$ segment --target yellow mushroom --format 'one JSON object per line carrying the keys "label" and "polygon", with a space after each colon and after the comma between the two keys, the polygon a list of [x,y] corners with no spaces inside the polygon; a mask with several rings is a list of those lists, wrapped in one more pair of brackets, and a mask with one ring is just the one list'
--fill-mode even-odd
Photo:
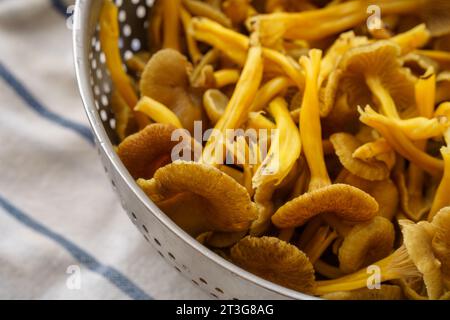
{"label": "yellow mushroom", "polygon": [[246,189],[240,185],[232,178],[214,167],[208,165],[191,162],[177,161],[158,169],[151,180],[145,180],[141,179],[137,182],[144,191],[157,205],[162,202],[178,194],[182,193],[189,192],[201,197],[206,209],[202,211],[203,217],[210,227],[209,231],[235,232],[244,231],[249,228],[251,223],[257,216],[257,210]]}
{"label": "yellow mushroom", "polygon": [[307,77],[306,89],[300,116],[300,131],[303,148],[311,173],[311,178],[308,192],[288,202],[279,208],[272,217],[272,221],[278,228],[287,228],[301,226],[311,218],[321,213],[332,212],[343,219],[351,221],[368,221],[378,212],[378,205],[372,197],[361,190],[348,185],[337,184],[332,185],[325,164],[322,144],[318,94],[318,81],[321,59],[321,52],[317,50],[312,50],[309,58],[303,57],[301,63],[305,70]]}
{"label": "yellow mushroom", "polygon": [[441,263],[441,270],[446,288],[450,292],[450,206],[442,209],[436,214],[431,222],[431,224],[435,232],[432,241],[432,246],[433,252],[436,257]]}
{"label": "yellow mushroom", "polygon": [[165,49],[154,54],[146,66],[144,71],[140,80],[140,90],[142,96],[146,96],[155,100],[168,107],[178,118],[181,122],[182,126],[193,133],[194,122],[203,119],[203,113],[199,99],[190,86],[188,72],[192,67],[185,57],[175,50],[169,49]]}
{"label": "yellow mushroom", "polygon": [[343,166],[350,172],[355,175],[370,181],[379,181],[387,179],[390,174],[390,169],[385,162],[377,160],[365,161],[353,156],[354,152],[358,150],[362,145],[360,141],[355,136],[345,133],[337,133],[330,136],[330,141],[333,145],[335,152]]}
{"label": "yellow mushroom", "polygon": [[202,53],[200,50],[196,41],[193,37],[189,30],[192,18],[192,17],[189,12],[182,7],[180,7],[180,16],[186,38],[186,42],[188,51],[191,58],[191,61],[195,64],[197,64],[202,58]]}
{"label": "yellow mushroom", "polygon": [[[156,170],[171,161],[171,155],[172,149],[180,142],[171,140],[172,134],[177,128],[168,124],[151,124],[144,129],[137,133],[129,136],[119,145],[117,151],[120,158],[134,179],[143,178],[151,178]],[[190,141],[190,137],[186,136],[186,141]]]}
{"label": "yellow mushroom", "polygon": [[437,76],[436,81],[436,103],[441,103],[446,101],[450,101],[450,71],[444,71]]}
{"label": "yellow mushroom", "polygon": [[220,119],[222,117],[229,102],[229,98],[219,90],[215,89],[209,89],[204,93],[203,98],[203,105],[207,115],[213,125],[215,125]]}
{"label": "yellow mushroom", "polygon": [[138,130],[136,122],[134,118],[134,113],[132,109],[128,106],[126,102],[120,94],[115,89],[111,95],[110,105],[113,111],[116,122],[116,132],[120,141],[122,141],[128,136]]}
{"label": "yellow mushroom", "polygon": [[166,0],[162,2],[163,10],[163,48],[168,49],[173,49],[179,51],[181,50],[180,33],[180,16],[181,0]]}
{"label": "yellow mushroom", "polygon": [[154,121],[158,123],[163,123],[172,125],[178,128],[182,128],[182,125],[176,114],[174,113],[168,108],[162,104],[155,100],[144,96],[138,102],[134,110],[141,112],[149,117]]}
{"label": "yellow mushroom", "polygon": [[231,27],[231,21],[224,13],[213,6],[207,3],[201,1],[195,0],[182,0],[182,2],[185,7],[192,15],[196,16],[200,16],[208,18],[226,27]]}
{"label": "yellow mushroom", "polygon": [[265,279],[292,289],[305,293],[312,293],[314,290],[314,271],[313,267],[304,253],[294,246],[273,237],[263,237],[259,238],[247,236],[236,244],[231,250],[231,255],[232,261],[241,267]]}

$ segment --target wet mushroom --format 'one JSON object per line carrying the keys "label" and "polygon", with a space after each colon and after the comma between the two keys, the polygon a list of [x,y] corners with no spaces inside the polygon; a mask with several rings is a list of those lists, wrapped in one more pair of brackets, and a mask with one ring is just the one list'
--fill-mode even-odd
{"label": "wet mushroom", "polygon": [[232,261],[241,267],[254,274],[263,278],[291,289],[306,293],[312,293],[314,290],[314,271],[313,267],[304,253],[294,246],[278,239],[273,237],[263,237],[259,238],[247,236],[232,247],[231,252]]}
{"label": "wet mushroom", "polygon": [[318,80],[321,57],[321,52],[317,50],[311,50],[310,58],[304,57],[300,60],[306,72],[307,81],[306,89],[300,116],[300,130],[303,148],[311,173],[311,177],[308,192],[288,202],[279,208],[272,217],[272,222],[279,228],[288,228],[300,226],[316,215],[327,212],[332,212],[342,219],[356,222],[366,221],[375,216],[378,210],[378,205],[373,197],[359,189],[348,185],[338,184],[331,185],[324,159],[322,143],[318,95]]}
{"label": "wet mushroom", "polygon": [[255,204],[250,200],[250,196],[245,188],[237,183],[234,179],[214,167],[208,165],[192,162],[177,161],[158,169],[151,180],[138,179],[138,184],[144,191],[157,205],[162,202],[178,194],[188,192],[192,193],[203,198],[205,209],[202,213],[204,219],[210,227],[209,231],[236,232],[247,230],[250,226],[251,222],[257,218],[257,212]]}
{"label": "wet mushroom", "polygon": [[191,89],[189,79],[188,73],[191,68],[190,64],[185,57],[175,50],[169,49],[164,49],[154,54],[146,66],[140,81],[140,87],[141,95],[149,97],[163,104],[175,113],[180,120],[183,126],[192,133],[195,120],[199,121],[203,119],[203,115],[200,101],[196,93]]}
{"label": "wet mushroom", "polygon": [[330,136],[330,141],[333,145],[335,151],[342,165],[351,173],[364,179],[371,181],[381,181],[387,179],[390,174],[390,169],[385,162],[377,160],[366,161],[354,157],[353,155],[356,150],[362,146],[362,143],[354,136],[347,133],[337,133]]}
{"label": "wet mushroom", "polygon": [[[171,161],[171,153],[174,147],[181,142],[171,140],[173,132],[178,128],[168,124],[151,124],[139,132],[129,136],[118,146],[118,154],[123,163],[134,179],[143,178],[147,179],[152,177],[154,173],[159,167],[163,166]],[[191,137],[186,137],[189,142]]]}

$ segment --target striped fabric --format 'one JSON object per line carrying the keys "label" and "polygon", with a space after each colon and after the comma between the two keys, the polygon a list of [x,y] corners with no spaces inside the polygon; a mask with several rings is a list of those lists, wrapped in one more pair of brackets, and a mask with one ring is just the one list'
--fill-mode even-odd
{"label": "striped fabric", "polygon": [[165,263],[148,245],[122,211],[121,207],[106,178],[93,145],[93,137],[88,127],[75,82],[71,50],[71,32],[66,26],[66,5],[60,0],[0,0],[0,241],[0,298],[5,299],[199,299],[208,297]]}

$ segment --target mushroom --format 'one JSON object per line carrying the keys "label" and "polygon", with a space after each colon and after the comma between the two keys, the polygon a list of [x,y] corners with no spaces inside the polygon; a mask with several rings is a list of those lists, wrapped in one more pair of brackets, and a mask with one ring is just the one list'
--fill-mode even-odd
{"label": "mushroom", "polygon": [[181,0],[166,0],[162,2],[163,10],[162,8],[163,20],[163,48],[168,49],[172,49],[180,51],[181,47],[180,36],[180,16]]}
{"label": "mushroom", "polygon": [[223,115],[215,126],[215,134],[210,137],[203,151],[203,162],[211,164],[222,161],[224,161],[216,156],[216,150],[221,150],[225,145],[225,130],[237,128],[245,122],[252,103],[255,97],[263,76],[262,53],[262,49],[258,42],[250,47],[247,60],[235,90],[227,106]]}
{"label": "mushroom", "polygon": [[225,0],[223,3],[222,8],[224,12],[231,20],[234,25],[238,25],[244,22],[247,18],[256,14],[256,10],[251,6],[251,0]]}
{"label": "mushroom", "polygon": [[135,111],[141,112],[149,117],[153,120],[158,123],[163,123],[172,125],[178,128],[182,128],[182,125],[176,114],[175,114],[169,109],[164,105],[153,99],[144,96],[140,99],[135,108]]}
{"label": "mushroom", "polygon": [[408,31],[391,38],[391,40],[398,44],[400,46],[402,55],[405,55],[415,50],[424,46],[430,41],[431,35],[425,24],[421,24]]}
{"label": "mushroom", "polygon": [[339,182],[351,185],[368,193],[376,200],[379,205],[378,215],[391,221],[397,212],[399,203],[399,192],[396,186],[390,178],[380,181],[369,181],[352,174],[344,169],[338,177]]}
{"label": "mushroom", "polygon": [[387,117],[381,116],[368,106],[367,106],[365,110],[359,109],[361,115],[360,120],[365,124],[377,130],[400,155],[409,160],[414,164],[434,176],[440,176],[444,168],[444,164],[442,160],[437,159],[429,155],[416,146],[399,127],[397,122]]}
{"label": "mushroom", "polygon": [[353,174],[364,179],[371,181],[381,181],[387,179],[390,174],[390,169],[385,162],[377,160],[366,161],[354,157],[353,155],[356,150],[362,146],[361,142],[353,135],[345,133],[337,133],[330,136],[330,142],[332,143],[337,156],[344,167]]}
{"label": "mushroom", "polygon": [[419,77],[425,74],[428,70],[432,69],[435,72],[439,70],[439,64],[427,57],[420,55],[416,53],[412,52],[402,57],[401,59],[403,67],[410,69],[414,76]]}
{"label": "mushroom", "polygon": [[377,214],[378,206],[374,198],[361,190],[348,185],[338,184],[332,185],[327,170],[324,159],[322,143],[318,95],[318,79],[322,53],[318,50],[311,50],[310,58],[302,57],[301,63],[305,70],[307,80],[305,93],[301,110],[300,123],[300,131],[303,148],[311,173],[311,178],[308,192],[288,202],[279,208],[272,217],[272,222],[281,229],[300,226],[316,215],[326,212],[332,212],[342,219],[357,222],[368,221]]}
{"label": "mushroom", "polygon": [[189,79],[188,73],[191,68],[190,64],[185,57],[175,50],[169,49],[164,49],[154,54],[146,66],[140,81],[140,87],[141,95],[151,98],[161,103],[166,106],[175,113],[180,120],[183,127],[193,133],[194,121],[200,121],[203,117],[201,105],[196,93],[191,89]]}
{"label": "mushroom", "polygon": [[191,162],[177,161],[158,169],[151,180],[138,179],[138,184],[153,201],[158,204],[178,194],[188,192],[193,193],[202,198],[206,209],[202,211],[203,217],[210,227],[209,231],[236,232],[247,230],[250,226],[251,222],[257,218],[257,210],[255,204],[250,200],[250,196],[245,188],[237,183],[234,179],[214,167],[208,165]]}
{"label": "mushroom", "polygon": [[301,151],[301,144],[300,135],[296,126],[290,115],[286,101],[282,98],[277,98],[269,105],[269,111],[275,120],[277,130],[274,137],[272,137],[270,148],[266,157],[252,178],[252,184],[254,189],[256,189],[255,199],[260,211],[259,217],[253,224],[251,230],[251,234],[262,234],[270,224],[270,219],[273,213],[273,205],[270,200],[276,187],[280,185],[295,166],[300,155]]}
{"label": "mushroom", "polygon": [[203,55],[195,39],[189,31],[192,18],[191,14],[185,9],[184,8],[180,8],[180,18],[183,25],[183,27],[186,39],[187,49],[191,58],[191,61],[195,64],[196,64],[201,61]]}
{"label": "mushroom", "polygon": [[429,58],[435,61],[439,64],[442,69],[449,69],[450,67],[450,53],[446,51],[428,50],[416,50],[415,53]]}
{"label": "mushroom", "polygon": [[[367,20],[368,15],[367,8],[367,3],[364,1],[349,1],[335,5],[325,7],[321,9],[310,11],[291,13],[280,12],[258,15],[249,19],[248,25],[259,24],[262,41],[265,45],[271,45],[281,38],[287,39],[318,40],[349,29]],[[399,0],[386,1],[382,0],[372,1],[371,5],[377,5],[384,15],[405,14],[418,14],[427,24],[432,35],[436,36],[448,33],[450,29],[448,26],[449,15],[448,14],[450,8],[448,2],[440,0],[413,0],[409,1]]]}
{"label": "mushroom", "polygon": [[305,293],[312,293],[314,290],[314,271],[313,267],[304,253],[294,246],[278,239],[273,237],[263,237],[259,238],[247,236],[232,247],[231,252],[232,261],[241,267],[252,273],[265,279],[286,287],[295,290]]}
{"label": "mushroom", "polygon": [[422,274],[427,289],[428,297],[433,300],[438,299],[443,293],[443,283],[441,271],[441,263],[434,255],[432,247],[432,240],[433,238],[426,226],[427,222],[420,222],[416,224],[408,220],[401,220],[399,222],[402,228],[402,232],[405,246],[411,259]]}
{"label": "mushroom", "polygon": [[450,291],[450,207],[447,207],[440,210],[434,217],[431,224],[435,232],[432,241],[432,246],[433,252],[436,257],[441,263],[441,270],[444,282],[448,291]]}
{"label": "mushroom", "polygon": [[367,162],[374,161],[379,161],[384,162],[390,171],[395,166],[396,160],[396,156],[395,152],[384,138],[376,138],[376,140],[371,140],[363,145],[356,149],[353,154],[353,158],[359,159]]}
{"label": "mushroom", "polygon": [[135,120],[133,111],[127,104],[120,94],[115,89],[111,95],[111,99],[110,104],[114,114],[114,118],[116,121],[116,131],[119,141],[123,141],[127,136],[137,131],[137,128]]}
{"label": "mushroom", "polygon": [[[99,35],[101,47],[106,59],[106,65],[111,75],[111,80],[117,93],[121,96],[132,111],[137,102],[138,98],[130,79],[123,68],[123,64],[118,44],[120,35],[118,19],[118,9],[114,3],[110,0],[108,0],[103,2],[100,14],[100,28]],[[141,114],[138,111],[135,116],[140,128],[144,128],[149,122],[145,115]]]}
{"label": "mushroom", "polygon": [[340,291],[326,294],[321,297],[328,300],[403,300],[404,296],[400,287],[395,285],[381,285],[379,289],[371,289],[365,288],[352,291]]}
{"label": "mushroom", "polygon": [[195,0],[181,0],[186,9],[196,16],[202,16],[210,19],[217,22],[224,26],[231,27],[231,21],[224,13],[213,6],[207,3],[201,1]]}
{"label": "mushroom", "polygon": [[350,103],[356,103],[356,106],[370,104],[370,100],[371,93],[376,98],[384,115],[394,119],[400,119],[399,113],[407,112],[414,104],[414,88],[415,80],[407,69],[401,67],[401,62],[399,59],[401,47],[391,41],[384,40],[357,47],[349,50],[343,57],[338,68],[342,73],[340,84],[341,90],[352,94],[352,98],[349,98]]}
{"label": "mushroom", "polygon": [[220,119],[222,117],[229,102],[229,98],[218,89],[209,89],[204,93],[203,98],[203,102],[204,108],[208,117],[214,126]]}
{"label": "mushroom", "polygon": [[[118,146],[118,154],[123,163],[134,179],[142,178],[147,179],[152,177],[154,173],[159,167],[171,162],[171,153],[173,149],[180,142],[171,140],[173,132],[178,128],[168,124],[151,124],[139,132],[129,136]],[[187,142],[192,140],[189,136],[185,136]]]}
{"label": "mushroom", "polygon": [[205,245],[214,248],[223,249],[228,248],[234,245],[247,235],[247,231],[242,231],[240,232],[207,232],[200,235],[199,237],[202,241],[201,242]]}

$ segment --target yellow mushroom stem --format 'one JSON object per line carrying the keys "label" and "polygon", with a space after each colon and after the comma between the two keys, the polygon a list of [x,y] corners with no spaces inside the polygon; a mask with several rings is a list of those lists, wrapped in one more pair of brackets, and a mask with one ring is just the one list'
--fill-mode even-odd
{"label": "yellow mushroom stem", "polygon": [[[380,282],[382,282],[421,275],[410,258],[405,246],[402,246],[389,256],[371,265],[378,267],[379,272],[378,274]],[[346,276],[331,280],[317,281],[315,294],[321,295],[338,291],[349,291],[364,288],[371,283],[371,279],[375,279],[373,274],[366,267],[352,274]]]}
{"label": "yellow mushroom stem", "polygon": [[162,37],[163,13],[163,8],[161,2],[156,2],[152,10],[152,13],[148,16],[149,26],[148,30],[149,38],[151,42],[151,48],[158,48],[158,49],[162,47]]}
{"label": "yellow mushroom stem", "polygon": [[434,117],[448,117],[446,118],[450,119],[450,102],[445,102],[441,104],[440,104],[434,113]]}
{"label": "yellow mushroom stem", "polygon": [[430,39],[431,35],[427,28],[425,24],[421,24],[406,32],[397,35],[391,38],[391,40],[398,44],[401,47],[402,55],[405,55],[412,51],[413,51],[426,45]]}
{"label": "yellow mushroom stem", "polygon": [[281,77],[276,77],[270,80],[263,85],[258,91],[250,109],[253,112],[257,112],[261,110],[267,106],[269,102],[281,93],[290,87],[295,85],[290,79],[286,77],[280,76]]}
{"label": "yellow mushroom stem", "polygon": [[225,144],[224,137],[226,129],[232,129],[239,128],[246,120],[249,110],[258,90],[263,75],[262,50],[260,45],[257,43],[250,47],[247,60],[235,90],[226,109],[224,114],[215,126],[218,136],[214,137],[207,142],[203,154],[202,161],[212,164],[222,161],[224,159],[217,159],[213,155],[218,148],[222,148]]}
{"label": "yellow mushroom stem", "polygon": [[[250,43],[250,39],[244,35],[230,29],[226,28],[215,22],[205,18],[193,18],[191,25],[191,31],[196,39],[206,43],[218,49],[239,65],[244,65],[247,58],[247,53]],[[294,60],[279,52],[268,48],[263,48],[262,53],[265,60],[265,66],[268,70],[273,69],[274,65],[280,69],[294,81],[301,89],[304,84],[304,77],[301,68]]]}
{"label": "yellow mushroom stem", "polygon": [[[428,221],[432,221],[435,215],[443,208],[450,205],[450,147],[444,147],[440,150],[443,157],[445,165],[444,172],[441,182],[436,192],[432,206],[428,217]],[[447,142],[450,143],[450,141]]]}
{"label": "yellow mushroom stem", "polygon": [[220,88],[224,87],[228,85],[234,84],[238,81],[240,76],[240,72],[239,70],[231,69],[224,69],[222,70],[216,71],[214,74],[215,84],[216,82],[216,88]]}
{"label": "yellow mushroom stem", "polygon": [[300,135],[297,128],[290,115],[286,101],[282,98],[277,98],[269,105],[269,111],[275,120],[277,130],[271,140],[271,146],[266,157],[253,178],[253,187],[257,188],[263,184],[274,183],[276,187],[282,182],[292,169],[300,155],[301,151],[301,144]]}
{"label": "yellow mushroom stem", "polygon": [[271,130],[276,129],[276,125],[270,120],[261,113],[263,112],[249,112],[247,124],[247,127],[250,128],[257,130],[263,129],[264,130]]}
{"label": "yellow mushroom stem", "polygon": [[387,116],[391,118],[398,119],[400,118],[394,101],[391,95],[387,89],[383,85],[381,80],[378,76],[366,75],[366,83],[378,100],[379,99],[382,111]]}
{"label": "yellow mushroom stem", "polygon": [[229,98],[219,90],[215,89],[208,89],[203,96],[203,105],[208,117],[213,125],[217,123],[223,115],[226,108],[229,102]]}
{"label": "yellow mushroom stem", "polygon": [[276,13],[259,15],[250,19],[249,26],[259,24],[258,27],[261,34],[261,39],[264,44],[273,44],[276,40],[281,38],[292,39],[315,40],[322,39],[332,35],[349,29],[365,21],[369,15],[367,8],[371,5],[377,5],[384,15],[419,12],[430,1],[416,0],[393,0],[391,1],[380,0],[376,1],[350,1],[316,10],[297,13]]}
{"label": "yellow mushroom stem", "polygon": [[302,143],[304,147],[304,153],[311,172],[311,177],[309,190],[315,190],[330,185],[331,181],[329,177],[324,159],[324,155],[322,143],[322,133],[320,119],[318,95],[318,79],[320,68],[322,52],[319,50],[310,50],[310,59],[303,57],[300,62],[304,69],[306,69],[307,83],[304,97],[301,109],[300,120],[300,131]]}
{"label": "yellow mushroom stem", "polygon": [[340,277],[344,276],[344,274],[340,269],[336,267],[326,263],[322,260],[318,259],[314,264],[315,271],[319,274],[327,278],[332,279],[340,278]]}
{"label": "yellow mushroom stem", "polygon": [[252,196],[254,192],[252,186],[253,166],[257,166],[257,159],[258,161],[257,155],[253,154],[244,136],[236,137],[236,141],[233,142],[231,148],[228,150],[234,158],[237,165],[242,165],[243,168],[244,182],[243,186],[246,188],[250,196]]}
{"label": "yellow mushroom stem", "polygon": [[280,230],[280,232],[278,236],[279,239],[281,240],[289,243],[294,235],[295,233],[295,228],[288,228]]}
{"label": "yellow mushroom stem", "polygon": [[322,255],[325,251],[338,236],[338,234],[328,226],[324,225],[319,228],[310,241],[306,246],[304,250],[303,250],[308,257],[311,263],[314,264]]}
{"label": "yellow mushroom stem", "polygon": [[[394,152],[392,148],[387,141],[383,138],[379,138],[372,142],[369,142],[356,149],[352,155],[353,157],[361,160],[368,161],[375,159],[377,160],[390,158],[383,155],[390,155]],[[394,162],[390,159],[387,164],[384,160],[390,169],[394,165],[395,159],[395,153],[393,157]]]}
{"label": "yellow mushroom stem", "polygon": [[149,97],[143,96],[138,102],[134,110],[141,112],[146,115],[157,123],[170,124],[177,128],[181,128],[183,127],[179,119],[176,114],[167,107],[161,103]]}
{"label": "yellow mushroom stem", "polygon": [[196,0],[182,0],[183,5],[192,13],[192,15],[205,17],[214,21],[222,25],[227,27],[231,27],[231,21],[224,13],[213,6],[207,3]]}
{"label": "yellow mushroom stem", "polygon": [[[106,0],[104,3],[100,13],[100,30],[99,34],[101,46],[106,58],[106,64],[111,76],[112,83],[132,111],[138,100],[138,98],[129,78],[122,66],[123,62],[121,56],[119,46],[119,38],[120,36],[118,20],[118,9],[111,0]],[[144,128],[149,122],[145,115],[138,112],[135,115],[140,128]]]}
{"label": "yellow mushroom stem", "polygon": [[175,50],[180,51],[181,47],[180,38],[180,16],[181,0],[164,0],[163,3],[163,48],[170,48]]}
{"label": "yellow mushroom stem", "polygon": [[365,110],[359,109],[360,115],[360,121],[369,126],[377,130],[399,154],[432,175],[438,177],[442,174],[444,166],[443,161],[435,158],[422,151],[412,142],[408,138],[399,127],[397,123],[386,117],[382,116],[374,111],[370,106],[367,106]]}
{"label": "yellow mushroom stem", "polygon": [[[415,95],[417,107],[420,116],[424,117],[429,119],[433,117],[436,92],[436,76],[433,69],[431,67],[423,77],[419,79],[415,86]],[[418,197],[418,200],[422,198],[424,180],[425,176],[424,171],[414,164],[411,164],[408,169],[408,187],[407,185],[408,193],[413,197]],[[425,140],[416,142],[417,147],[424,152],[427,144],[426,138]]]}
{"label": "yellow mushroom stem", "polygon": [[413,51],[418,54],[432,59],[436,61],[446,68],[450,67],[450,53],[446,51],[432,50],[415,50],[417,51]]}
{"label": "yellow mushroom stem", "polygon": [[189,31],[190,26],[192,18],[192,17],[188,11],[181,7],[180,10],[180,16],[183,26],[186,38],[187,48],[190,56],[193,63],[196,64],[201,60],[203,55],[202,54],[199,48],[195,39]]}

